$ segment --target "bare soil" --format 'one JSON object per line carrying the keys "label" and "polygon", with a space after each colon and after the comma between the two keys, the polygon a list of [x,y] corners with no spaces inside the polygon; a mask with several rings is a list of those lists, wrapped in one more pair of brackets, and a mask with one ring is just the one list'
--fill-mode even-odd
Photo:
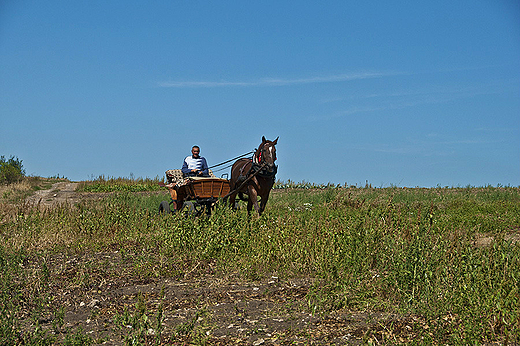
{"label": "bare soil", "polygon": [[[150,345],[157,341],[157,314],[162,310],[162,327],[159,344],[185,345],[189,344],[228,345],[355,345],[364,344],[369,340],[386,340],[403,341],[413,337],[413,326],[421,322],[414,318],[369,311],[338,311],[325,314],[312,313],[306,298],[312,283],[305,279],[282,280],[276,277],[255,281],[245,281],[237,277],[225,277],[216,273],[211,263],[197,263],[185,275],[174,277],[140,278],[126,273],[129,265],[136,265],[133,261],[127,261],[124,257],[133,257],[137,254],[122,254],[117,251],[70,256],[53,256],[48,258],[47,265],[52,274],[53,306],[65,306],[64,323],[60,330],[63,333],[81,329],[98,343],[105,345],[125,345],[125,337],[129,338],[139,335],[138,327],[143,328],[144,338]],[[77,268],[89,263],[103,263],[103,267],[110,267],[113,274],[89,271],[88,285],[81,281]],[[149,320],[149,324],[132,325],[131,317],[138,315],[140,302]],[[51,314],[48,319],[39,320],[40,326],[52,330],[53,319]],[[125,312],[130,318],[125,319]]]}
{"label": "bare soil", "polygon": [[[370,340],[376,343],[399,343],[414,338],[414,328],[423,323],[413,316],[400,316],[370,311],[351,311],[343,310],[327,313],[318,313],[310,308],[307,297],[312,285],[311,279],[285,279],[274,276],[256,281],[246,281],[238,275],[222,275],[213,263],[185,263],[176,275],[160,275],[145,279],[135,274],[136,258],[139,254],[123,253],[115,248],[113,251],[70,255],[58,254],[46,256],[46,266],[51,274],[48,283],[51,287],[52,295],[51,300],[54,307],[64,306],[63,325],[57,325],[52,314],[37,322],[45,329],[54,330],[59,340],[64,338],[65,334],[81,330],[91,337],[96,344],[111,345],[123,345],[129,343],[133,337],[141,336],[147,344],[176,345],[200,344],[215,345],[351,345],[365,344]],[[100,198],[101,194],[75,193],[76,183],[58,182],[49,189],[39,191],[27,200],[50,208],[58,203],[75,203],[84,198]],[[26,328],[35,328],[35,322],[29,318],[29,308],[26,312]],[[41,262],[28,260],[27,266],[41,270]],[[147,317],[142,316],[137,325],[131,321],[141,310]],[[157,327],[157,316],[161,316],[162,311],[161,331]]]}

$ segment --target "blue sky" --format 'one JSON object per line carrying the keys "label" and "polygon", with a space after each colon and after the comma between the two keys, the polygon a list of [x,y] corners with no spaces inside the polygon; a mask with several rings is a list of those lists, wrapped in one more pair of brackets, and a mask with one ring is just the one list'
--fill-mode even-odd
{"label": "blue sky", "polygon": [[278,179],[286,181],[365,185],[366,180],[374,186],[466,186],[505,185],[520,186],[520,2],[515,0],[427,1],[29,1],[0,0],[0,155],[14,155],[22,160],[28,175],[65,176],[74,181],[100,176],[162,177],[166,169],[179,168],[195,143],[211,166],[256,148],[264,135],[269,139],[278,138]]}

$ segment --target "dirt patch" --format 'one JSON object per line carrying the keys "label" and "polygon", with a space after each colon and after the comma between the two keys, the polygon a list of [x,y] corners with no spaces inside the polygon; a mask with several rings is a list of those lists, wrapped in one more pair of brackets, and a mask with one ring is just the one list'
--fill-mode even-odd
{"label": "dirt patch", "polygon": [[[141,340],[152,343],[180,345],[204,343],[210,345],[356,345],[365,343],[370,339],[380,341],[413,336],[411,332],[414,320],[407,317],[375,312],[342,310],[322,315],[311,310],[307,296],[312,286],[311,279],[291,279],[283,280],[275,276],[258,281],[247,281],[234,277],[218,275],[214,264],[200,262],[176,276],[143,279],[130,273],[136,254],[114,251],[74,256],[55,255],[46,258],[46,265],[50,273],[49,282],[53,291],[52,305],[56,307],[64,306],[63,324],[56,332],[58,337],[68,331],[82,330],[99,344],[108,345],[122,345],[130,338],[141,336]],[[56,330],[53,314],[49,311],[49,319],[43,318],[38,321],[41,327],[51,330]],[[397,325],[410,326],[399,335],[391,335],[391,331]],[[41,264],[28,262],[27,267],[38,268]],[[34,324],[25,327],[34,328]]]}
{"label": "dirt patch", "polygon": [[[495,237],[481,234],[478,234],[472,244],[476,247],[487,247],[492,246],[495,241]],[[517,230],[511,230],[509,234],[506,235],[502,238],[506,241],[508,241],[514,244],[516,243],[520,243],[520,229],[515,229]]]}
{"label": "dirt patch", "polygon": [[82,197],[80,193],[76,193],[76,189],[79,183],[69,182],[58,182],[54,183],[50,189],[40,190],[36,191],[34,195],[30,196],[26,199],[27,202],[41,205],[46,206],[52,206],[58,204],[64,203],[68,203],[73,204],[78,202]]}

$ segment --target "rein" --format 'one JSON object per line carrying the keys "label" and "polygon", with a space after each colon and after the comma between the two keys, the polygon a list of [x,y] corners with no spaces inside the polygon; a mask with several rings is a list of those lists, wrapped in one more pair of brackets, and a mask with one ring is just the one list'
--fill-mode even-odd
{"label": "rein", "polygon": [[[249,155],[255,152],[253,151],[251,151],[247,153],[234,158],[223,162],[212,166],[207,168],[211,169],[219,166],[220,166],[235,160]],[[226,168],[228,168],[227,166]]]}

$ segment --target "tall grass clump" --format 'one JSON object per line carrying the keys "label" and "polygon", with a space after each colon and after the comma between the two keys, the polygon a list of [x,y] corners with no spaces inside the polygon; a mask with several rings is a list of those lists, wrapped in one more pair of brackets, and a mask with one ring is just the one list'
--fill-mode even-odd
{"label": "tall grass clump", "polygon": [[[41,287],[47,284],[45,276],[34,277],[30,279],[26,277],[26,272],[22,269],[25,257],[21,252],[13,253],[5,250],[0,243],[0,345],[53,345],[57,339],[49,331],[40,328],[38,322],[42,316],[40,313],[44,308],[50,302],[47,296],[41,293]],[[35,326],[28,330],[22,326],[29,321]],[[32,314],[27,314],[23,307],[28,305],[32,307]]]}
{"label": "tall grass clump", "polygon": [[[335,240],[327,242],[328,254],[322,260],[324,267],[316,288],[315,299],[331,306],[357,308],[367,307],[416,314],[424,318],[419,330],[423,338],[451,343],[462,340],[473,343],[493,340],[498,337],[518,340],[520,324],[520,301],[518,293],[520,282],[519,224],[520,210],[518,189],[465,189],[443,190],[393,188],[374,191],[362,189],[338,192],[336,199],[323,212],[334,224],[325,235]],[[478,246],[478,238],[491,237],[493,242],[485,246]]]}
{"label": "tall grass clump", "polygon": [[311,189],[324,189],[332,187],[335,187],[336,185],[330,183],[326,184],[318,184],[310,182],[303,181],[301,182],[295,182],[289,179],[288,181],[279,181],[281,180],[276,181],[273,187],[273,189],[277,190],[290,189],[302,189],[306,190]]}

